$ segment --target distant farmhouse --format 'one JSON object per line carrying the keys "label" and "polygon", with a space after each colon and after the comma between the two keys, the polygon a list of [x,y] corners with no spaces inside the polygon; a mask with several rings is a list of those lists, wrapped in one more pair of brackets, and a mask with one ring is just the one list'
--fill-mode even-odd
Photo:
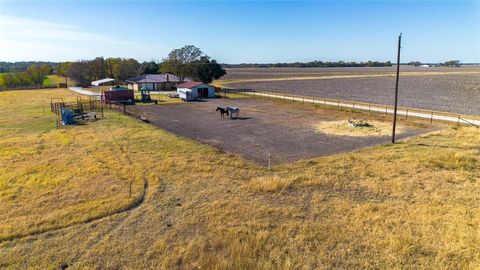
{"label": "distant farmhouse", "polygon": [[[155,91],[172,91],[176,89],[177,84],[182,83],[178,77],[172,74],[145,74],[137,77],[126,80],[126,82],[128,85],[128,89],[139,91],[139,90],[147,88],[148,90]],[[188,79],[183,81],[189,81]]]}

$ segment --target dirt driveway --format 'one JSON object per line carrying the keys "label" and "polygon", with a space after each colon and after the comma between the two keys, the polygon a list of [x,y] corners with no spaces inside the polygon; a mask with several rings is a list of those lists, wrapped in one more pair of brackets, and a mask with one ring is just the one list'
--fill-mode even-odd
{"label": "dirt driveway", "polygon": [[[314,124],[326,121],[346,120],[351,117],[384,121],[390,121],[391,116],[385,119],[381,116],[358,112],[349,112],[303,104],[297,104],[271,100],[249,99],[216,99],[178,104],[165,105],[131,106],[128,110],[148,118],[152,124],[179,135],[203,142],[220,149],[237,154],[263,165],[268,163],[268,153],[271,153],[272,164],[276,164],[353,150],[378,144],[389,142],[390,136],[355,137],[330,135],[316,131]],[[413,123],[405,126],[406,132],[400,135],[399,139],[430,131],[439,128],[421,123]],[[216,106],[235,106],[241,108],[240,119],[221,118],[219,112],[215,112]]]}

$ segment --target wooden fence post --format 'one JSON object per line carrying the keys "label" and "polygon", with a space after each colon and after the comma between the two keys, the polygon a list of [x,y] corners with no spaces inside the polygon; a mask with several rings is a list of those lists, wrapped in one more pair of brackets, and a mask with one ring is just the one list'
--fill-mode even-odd
{"label": "wooden fence post", "polygon": [[268,170],[271,170],[271,154],[272,153],[268,152]]}
{"label": "wooden fence post", "polygon": [[130,180],[129,183],[129,199],[131,197],[132,187],[132,180]]}

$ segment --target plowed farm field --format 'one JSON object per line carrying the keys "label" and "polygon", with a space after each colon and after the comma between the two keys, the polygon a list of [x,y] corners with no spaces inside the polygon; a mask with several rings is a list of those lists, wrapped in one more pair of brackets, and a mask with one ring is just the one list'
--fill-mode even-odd
{"label": "plowed farm field", "polygon": [[[303,69],[306,72],[300,73],[302,69],[265,69],[262,73],[261,68],[255,73],[252,69],[248,71],[238,69],[228,69],[229,77],[224,82],[220,81],[223,87],[238,88],[246,88],[254,90],[324,98],[329,98],[389,105],[393,105],[394,95],[395,78],[391,68],[352,68],[342,70],[343,69],[327,69],[322,73],[317,69]],[[432,68],[430,72],[425,67],[414,71],[410,68],[402,71],[399,84],[399,106],[463,114],[480,115],[480,69],[470,68]],[[250,78],[246,74],[251,74]]]}

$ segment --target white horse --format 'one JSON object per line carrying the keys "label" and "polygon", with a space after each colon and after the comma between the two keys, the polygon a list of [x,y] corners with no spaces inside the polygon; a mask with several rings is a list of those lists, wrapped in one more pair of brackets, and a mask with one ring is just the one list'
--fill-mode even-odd
{"label": "white horse", "polygon": [[239,116],[240,109],[237,107],[226,107],[226,109],[230,114],[230,118],[233,118],[233,114],[235,114],[235,117],[238,118]]}

